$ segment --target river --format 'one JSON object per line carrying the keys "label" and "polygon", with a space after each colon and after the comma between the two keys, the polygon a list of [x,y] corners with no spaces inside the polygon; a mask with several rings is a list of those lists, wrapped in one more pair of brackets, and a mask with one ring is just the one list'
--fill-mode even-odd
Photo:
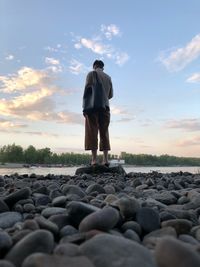
{"label": "river", "polygon": [[[26,174],[30,175],[30,174],[34,173],[37,175],[46,175],[50,173],[50,174],[61,175],[74,175],[76,170],[79,167],[60,167],[62,168],[54,167],[40,167],[20,168],[2,168],[1,166],[0,171],[0,175],[10,175],[15,173],[22,174]],[[187,166],[189,167],[185,166],[177,167],[179,166],[167,167],[159,167],[149,166],[151,167],[143,166],[128,166],[126,165],[122,167],[125,169],[126,173],[135,172],[139,172],[146,173],[154,171],[157,171],[163,173],[179,172],[180,171],[194,173],[200,173],[200,167],[198,166]]]}

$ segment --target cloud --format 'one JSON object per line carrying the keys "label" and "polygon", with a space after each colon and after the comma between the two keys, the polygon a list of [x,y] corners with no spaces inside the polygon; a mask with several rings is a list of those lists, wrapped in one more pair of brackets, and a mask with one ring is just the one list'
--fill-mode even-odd
{"label": "cloud", "polygon": [[55,65],[59,65],[60,64],[59,60],[52,58],[47,57],[46,56],[45,61],[46,64]]}
{"label": "cloud", "polygon": [[192,83],[199,83],[200,81],[200,73],[195,73],[191,75],[187,80],[187,82]]}
{"label": "cloud", "polygon": [[49,65],[47,69],[48,70],[54,73],[58,73],[63,71],[62,67],[59,60],[54,58],[47,57],[45,58],[45,62],[48,66]]}
{"label": "cloud", "polygon": [[69,68],[70,72],[77,75],[81,73],[85,73],[90,69],[88,68],[82,63],[75,59],[73,59],[70,61],[70,65]]}
{"label": "cloud", "polygon": [[199,131],[200,129],[200,119],[184,119],[180,120],[174,120],[167,122],[166,126],[167,128],[180,129],[188,131]]}
{"label": "cloud", "polygon": [[3,83],[2,90],[9,95],[0,99],[0,115],[17,118],[25,120],[44,121],[54,121],[60,123],[75,123],[82,124],[81,115],[68,111],[56,111],[56,103],[54,99],[54,94],[64,93],[61,89],[56,86],[55,82],[55,78],[52,73],[46,70],[36,70],[26,67],[24,67],[15,74],[1,77],[1,82]]}
{"label": "cloud", "polygon": [[127,118],[120,118],[122,119],[115,121],[118,122],[124,122],[127,123],[125,122],[130,122],[134,120],[136,118],[131,118],[125,117]]}
{"label": "cloud", "polygon": [[12,61],[14,59],[14,55],[10,54],[6,56],[5,59],[9,61]]}
{"label": "cloud", "polygon": [[12,93],[14,92],[26,90],[35,87],[44,85],[48,83],[53,80],[52,76],[45,70],[36,70],[29,67],[22,67],[22,68],[18,70],[17,74],[15,74],[4,76],[0,76],[0,90],[1,90],[6,93]]}
{"label": "cloud", "polygon": [[117,107],[113,105],[111,105],[110,108],[112,114],[115,115],[127,115],[128,113],[129,112],[125,109],[120,107]]}
{"label": "cloud", "polygon": [[200,144],[200,136],[196,136],[190,139],[185,139],[178,141],[177,146],[179,147],[183,147],[185,148],[187,146],[199,146]]}
{"label": "cloud", "polygon": [[105,35],[107,39],[111,40],[113,37],[114,36],[121,36],[120,30],[119,27],[114,24],[111,24],[107,26],[103,24],[101,26],[101,33],[102,31],[104,35]]}
{"label": "cloud", "polygon": [[113,51],[112,47],[110,45],[106,45],[102,43],[98,42],[95,40],[83,38],[80,39],[80,44],[85,47],[91,50],[95,53],[97,54],[104,55],[112,53]]}
{"label": "cloud", "polygon": [[198,34],[188,43],[183,47],[181,48],[179,48],[171,52],[169,55],[165,55],[165,53],[159,57],[160,60],[169,71],[179,71],[186,67],[187,65],[196,59],[200,56],[200,34]]}
{"label": "cloud", "polygon": [[10,129],[23,128],[28,127],[28,125],[16,122],[8,121],[4,119],[0,119],[0,127],[1,131],[6,129]]}
{"label": "cloud", "polygon": [[101,25],[101,33],[95,35],[95,37],[87,38],[79,36],[75,37],[75,42],[74,47],[77,49],[85,48],[88,49],[94,53],[99,55],[101,56],[105,56],[110,59],[114,60],[114,61],[117,65],[121,66],[126,63],[129,59],[129,55],[125,52],[118,49],[109,43],[107,43],[108,39],[110,40],[115,36],[121,36],[121,33],[119,29],[116,25],[112,24],[111,24],[107,26],[105,25]]}

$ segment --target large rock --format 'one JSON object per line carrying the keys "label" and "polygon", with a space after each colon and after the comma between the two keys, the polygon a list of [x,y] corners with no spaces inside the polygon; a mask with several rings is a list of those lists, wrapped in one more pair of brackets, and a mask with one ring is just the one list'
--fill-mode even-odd
{"label": "large rock", "polygon": [[5,258],[6,260],[10,261],[16,265],[16,267],[20,267],[25,258],[33,253],[38,252],[51,253],[53,249],[54,245],[54,240],[53,236],[49,231],[43,230],[37,230],[33,232],[32,232],[26,236],[17,243],[15,245],[8,253]]}
{"label": "large rock", "polygon": [[98,174],[105,173],[115,173],[125,175],[126,173],[122,166],[121,165],[113,167],[107,167],[103,165],[97,165],[93,166],[89,166],[78,168],[75,173],[76,175],[85,174],[90,174],[94,173]]}
{"label": "large rock", "polygon": [[85,255],[93,262],[96,267],[125,267],[123,266],[130,267],[136,266],[139,267],[156,267],[155,263],[151,254],[146,248],[137,243],[126,238],[111,235],[107,234],[100,234],[85,242],[80,246],[80,251]]}
{"label": "large rock", "polygon": [[184,243],[172,238],[162,238],[158,243],[156,247],[155,254],[156,260],[159,267],[170,267],[174,266],[179,267],[199,267],[200,265],[200,255],[193,249],[189,246],[184,244]]}

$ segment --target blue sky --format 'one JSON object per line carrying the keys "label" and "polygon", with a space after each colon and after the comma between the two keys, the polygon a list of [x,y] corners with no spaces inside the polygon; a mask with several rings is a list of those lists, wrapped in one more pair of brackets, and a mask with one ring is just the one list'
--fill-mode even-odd
{"label": "blue sky", "polygon": [[37,148],[48,147],[57,152],[69,151],[84,153],[84,119],[82,115],[82,96],[87,72],[91,70],[93,61],[98,58],[105,62],[105,70],[112,78],[114,90],[114,98],[110,101],[111,113],[110,136],[112,149],[111,153],[118,154],[122,151],[131,153],[164,154],[199,157],[200,147],[200,110],[199,106],[200,90],[200,2],[196,0],[187,1],[179,0],[127,0],[123,1],[103,0],[99,2],[88,0],[59,1],[53,0],[36,0],[24,1],[0,0],[0,142],[0,146],[14,142],[24,147],[32,144]]}

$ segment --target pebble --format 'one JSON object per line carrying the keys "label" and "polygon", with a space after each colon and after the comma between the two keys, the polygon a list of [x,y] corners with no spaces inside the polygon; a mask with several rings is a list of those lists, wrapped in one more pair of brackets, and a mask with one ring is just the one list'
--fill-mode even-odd
{"label": "pebble", "polygon": [[194,250],[190,247],[185,245],[184,243],[179,241],[175,239],[165,237],[165,238],[161,239],[158,243],[155,250],[155,255],[157,263],[159,267],[170,267],[174,266],[179,267],[199,267],[200,265],[200,254]]}
{"label": "pebble", "polygon": [[98,211],[92,213],[84,218],[81,222],[79,226],[79,231],[82,232],[86,232],[90,230],[95,229],[105,231],[107,231],[111,229],[116,225],[119,220],[119,212],[114,208],[110,207],[106,207]]}
{"label": "pebble", "polygon": [[14,245],[8,253],[5,258],[6,260],[10,261],[18,267],[20,267],[25,258],[31,254],[37,252],[51,253],[53,249],[54,245],[54,241],[53,236],[49,231],[43,230],[36,230],[27,235]]}
{"label": "pebble", "polygon": [[110,234],[100,234],[85,242],[80,246],[80,250],[84,256],[85,255],[93,262],[96,267],[125,267],[123,266],[130,267],[136,266],[139,267],[157,267],[152,257],[150,252],[144,247],[135,242],[123,237],[108,235]]}
{"label": "pebble", "polygon": [[17,212],[7,211],[9,212],[6,212],[0,213],[0,228],[5,229],[11,227],[17,222],[23,221],[22,220],[23,218],[21,213]]}

